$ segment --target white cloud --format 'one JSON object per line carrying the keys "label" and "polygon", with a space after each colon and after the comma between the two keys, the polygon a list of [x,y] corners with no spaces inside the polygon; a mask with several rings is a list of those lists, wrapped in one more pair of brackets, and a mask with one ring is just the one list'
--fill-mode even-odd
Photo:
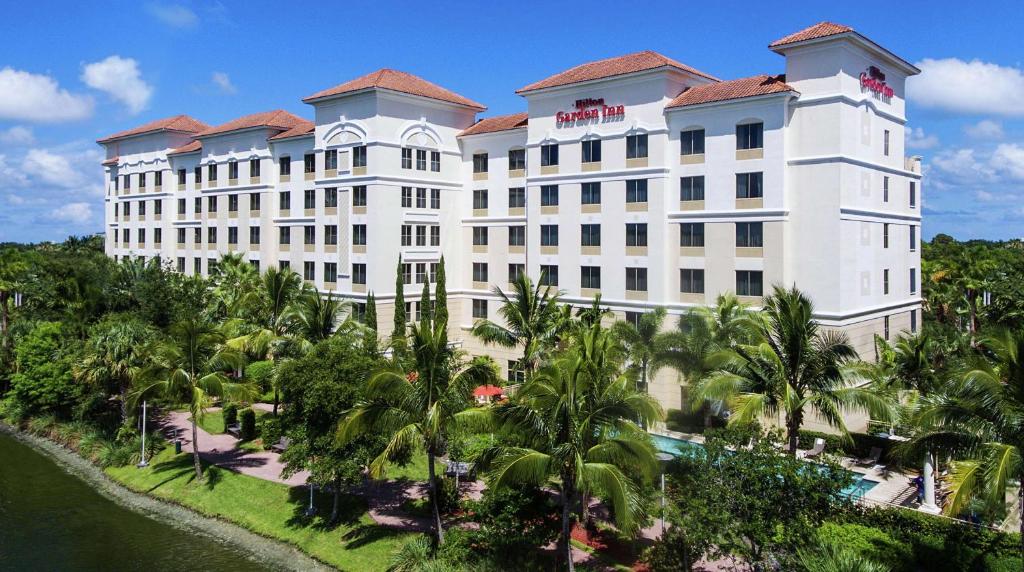
{"label": "white cloud", "polygon": [[175,4],[168,5],[160,4],[150,4],[148,7],[149,12],[159,20],[167,25],[175,28],[188,29],[196,27],[199,21],[198,16],[190,9],[184,6]]}
{"label": "white cloud", "polygon": [[16,205],[22,205],[26,203],[25,199],[18,195],[14,194],[8,194],[4,196],[9,204]]}
{"label": "white cloud", "polygon": [[997,178],[995,170],[989,166],[987,161],[978,157],[976,151],[970,148],[943,151],[935,155],[930,161],[933,166],[951,179],[964,182],[977,181],[994,182]]}
{"label": "white cloud", "polygon": [[216,71],[212,73],[211,80],[221,93],[228,94],[233,94],[237,93],[237,89],[231,81],[227,73]]}
{"label": "white cloud", "polygon": [[83,119],[92,115],[94,104],[92,98],[86,95],[73,94],[59,87],[58,82],[49,76],[30,73],[5,66],[0,72],[0,119],[8,119],[38,122],[57,122]]}
{"label": "white cloud", "polygon": [[123,58],[117,55],[113,55],[101,61],[85,65],[81,77],[82,81],[93,88],[107,93],[115,99],[125,104],[131,113],[136,114],[143,110],[147,105],[153,93],[152,87],[143,80],[136,60],[129,58]]}
{"label": "white cloud", "polygon": [[974,124],[964,126],[964,132],[969,136],[976,139],[1002,139],[1004,135],[1002,124],[998,122],[986,119]]}
{"label": "white cloud", "polygon": [[962,113],[982,113],[1024,117],[1024,72],[1017,68],[985,62],[976,59],[968,62],[957,58],[935,59],[927,58],[916,64],[922,71],[921,75],[909,79],[907,83],[908,98],[918,104],[927,107]]}
{"label": "white cloud", "polygon": [[66,222],[78,225],[84,225],[92,222],[93,215],[90,203],[82,202],[64,204],[48,212],[48,218],[52,220]]}
{"label": "white cloud", "polygon": [[[935,187],[942,189],[955,185],[1000,184],[1015,183],[1024,181],[1024,146],[1015,143],[1010,144],[1003,143],[989,151],[966,148],[942,151],[934,156],[930,162],[937,172],[933,182]],[[985,195],[975,195],[980,200],[985,200]]]}
{"label": "white cloud", "polygon": [[13,146],[18,145],[29,145],[33,143],[35,139],[31,129],[23,126],[14,126],[5,130],[0,130],[0,143]]}
{"label": "white cloud", "polygon": [[922,127],[919,127],[906,130],[906,147],[913,149],[930,149],[938,146],[939,142],[938,137],[934,135],[926,135]]}
{"label": "white cloud", "polygon": [[80,185],[82,178],[81,172],[73,167],[67,158],[43,149],[30,149],[23,160],[23,170],[42,181],[50,185],[67,188],[74,188]]}
{"label": "white cloud", "polygon": [[1024,181],[1024,147],[1017,144],[1000,144],[995,149],[990,160],[993,168],[1004,174],[1009,178],[1015,180]]}
{"label": "white cloud", "polygon": [[24,186],[28,181],[24,172],[20,169],[14,167],[9,164],[7,156],[0,153],[0,185],[7,187]]}

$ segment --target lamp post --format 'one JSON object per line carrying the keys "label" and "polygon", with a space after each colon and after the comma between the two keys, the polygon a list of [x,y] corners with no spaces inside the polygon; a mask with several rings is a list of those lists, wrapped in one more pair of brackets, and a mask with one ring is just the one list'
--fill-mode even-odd
{"label": "lamp post", "polygon": [[665,480],[665,470],[668,462],[673,459],[673,455],[663,452],[656,454],[661,470],[660,480],[661,496],[660,502],[661,506],[661,536],[664,536],[666,529],[666,503]]}
{"label": "lamp post", "polygon": [[148,463],[146,459],[146,424],[147,402],[144,400],[142,411],[141,438],[141,450],[140,461],[137,465],[138,468],[144,468],[148,466]]}
{"label": "lamp post", "polygon": [[309,505],[304,514],[308,517],[312,517],[316,514],[316,510],[314,506],[314,490],[315,484],[311,482],[309,484],[309,494],[310,492],[309,501]]}

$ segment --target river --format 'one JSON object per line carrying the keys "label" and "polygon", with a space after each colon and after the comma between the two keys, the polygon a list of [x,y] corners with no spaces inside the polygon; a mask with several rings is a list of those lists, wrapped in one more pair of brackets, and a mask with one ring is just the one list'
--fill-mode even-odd
{"label": "river", "polygon": [[175,570],[262,571],[273,569],[250,559],[239,549],[198,534],[167,524],[128,509],[102,495],[85,482],[66,472],[51,459],[0,431],[0,571],[119,571],[126,570],[166,571]]}

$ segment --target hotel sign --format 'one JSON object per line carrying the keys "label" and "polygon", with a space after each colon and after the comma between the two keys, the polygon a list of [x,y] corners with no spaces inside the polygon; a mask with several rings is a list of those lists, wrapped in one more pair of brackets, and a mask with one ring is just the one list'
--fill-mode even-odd
{"label": "hotel sign", "polygon": [[556,123],[559,124],[602,118],[601,119],[624,116],[625,114],[625,109],[623,105],[606,105],[603,98],[587,98],[576,100],[573,105],[573,110],[566,112],[560,111],[556,113]]}
{"label": "hotel sign", "polygon": [[860,82],[862,89],[867,89],[885,98],[890,98],[894,96],[894,91],[885,81],[885,75],[880,69],[875,66],[869,66],[868,70],[860,74]]}

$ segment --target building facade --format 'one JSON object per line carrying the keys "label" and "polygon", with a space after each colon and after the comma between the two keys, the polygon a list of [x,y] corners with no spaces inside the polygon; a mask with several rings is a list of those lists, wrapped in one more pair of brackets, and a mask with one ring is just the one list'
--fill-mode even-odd
{"label": "building facade", "polygon": [[[99,140],[105,148],[107,251],[113,257],[162,257],[186,273],[207,274],[223,253],[238,252],[260,268],[289,266],[320,290],[360,303],[372,291],[378,302],[379,323],[390,329],[399,256],[410,321],[415,318],[423,280],[432,280],[442,254],[446,260],[452,335],[471,352],[492,354],[514,379],[518,352],[484,347],[468,333],[477,318],[499,319],[496,286],[504,290],[519,271],[559,289],[568,303],[586,306],[596,294],[621,318],[632,319],[658,305],[677,315],[730,290],[755,307],[774,285],[796,285],[812,297],[821,324],[846,331],[864,357],[871,357],[873,336],[916,330],[920,321],[920,161],[904,156],[904,81],[918,69],[848,27],[823,22],[768,45],[785,59],[785,72],[725,81],[651,51],[583,64],[519,89],[526,112],[477,120],[485,106],[412,75],[386,68],[309,96],[312,122],[280,110],[255,114],[213,127],[186,116],[168,118]],[[651,383],[651,391],[668,409],[681,406],[679,379],[665,371]]]}

